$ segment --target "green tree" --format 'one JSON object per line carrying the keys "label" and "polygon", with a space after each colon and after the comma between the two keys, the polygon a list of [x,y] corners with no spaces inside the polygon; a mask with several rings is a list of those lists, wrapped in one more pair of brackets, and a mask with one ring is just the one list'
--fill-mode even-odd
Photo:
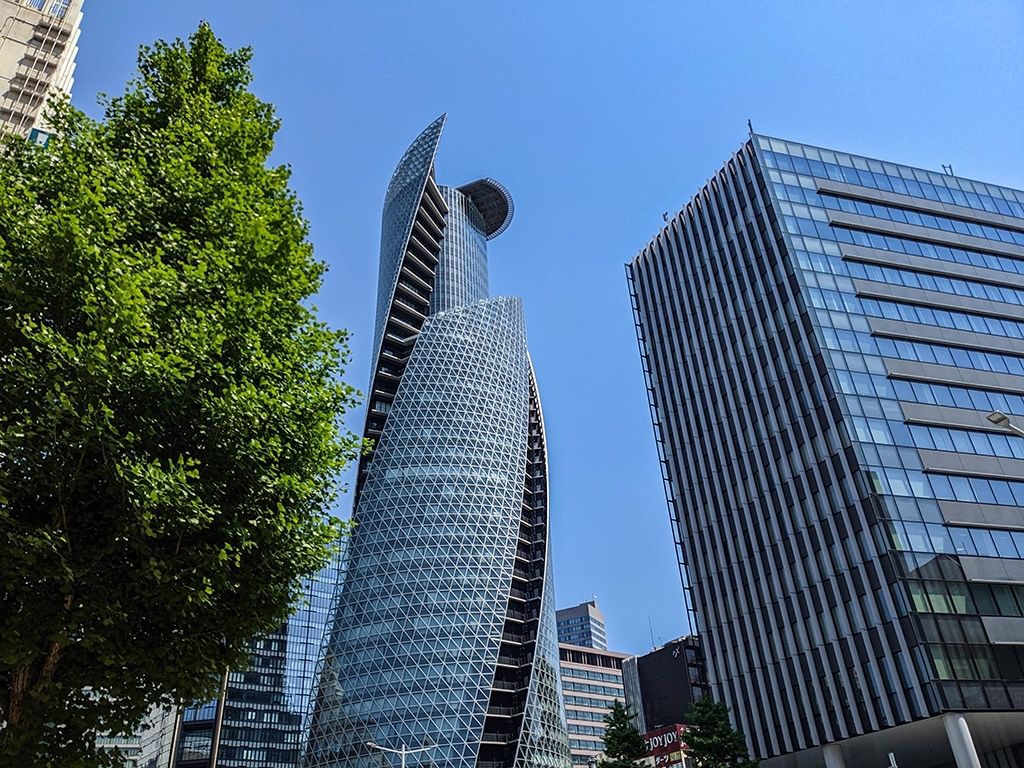
{"label": "green tree", "polygon": [[621,701],[615,700],[611,709],[604,717],[605,726],[604,743],[604,757],[600,762],[601,768],[631,768],[637,760],[644,758],[647,754],[646,746],[643,738],[632,722],[633,714]]}
{"label": "green tree", "polygon": [[194,701],[213,696],[224,669],[245,665],[249,640],[281,624],[300,595],[300,578],[323,565],[343,527],[329,515],[339,470],[360,451],[360,441],[338,425],[358,394],[339,379],[348,356],[345,334],[321,323],[308,300],[319,288],[326,265],[314,259],[288,167],[267,165],[279,124],[272,107],[250,93],[250,50],[228,51],[205,23],[188,39],[141,48],[138,74],[121,97],[106,102],[104,120],[97,121],[63,103],[51,111],[55,134],[45,148],[8,136],[0,148],[0,765],[95,766],[105,762],[91,747],[95,732],[129,733],[152,702]]}
{"label": "green tree", "polygon": [[708,696],[704,696],[693,703],[687,721],[691,728],[686,735],[686,742],[689,748],[688,753],[699,768],[758,768],[758,761],[750,759],[743,733],[733,728],[730,722],[728,709],[724,704],[715,702]]}

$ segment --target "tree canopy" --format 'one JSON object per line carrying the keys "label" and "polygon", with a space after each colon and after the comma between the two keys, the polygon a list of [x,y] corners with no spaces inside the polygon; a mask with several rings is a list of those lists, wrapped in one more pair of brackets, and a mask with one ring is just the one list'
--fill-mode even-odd
{"label": "tree canopy", "polygon": [[338,427],[358,394],[340,379],[347,357],[346,334],[321,323],[308,299],[319,289],[326,265],[314,258],[288,168],[268,164],[279,124],[272,107],[251,93],[250,50],[229,51],[205,23],[186,41],[160,42],[140,50],[137,75],[96,121],[64,102],[52,109],[53,136],[44,147],[6,136],[0,148],[0,628],[0,765],[102,765],[91,745],[96,732],[128,733],[151,705],[210,698],[225,668],[245,666],[249,640],[280,625],[300,596],[300,579],[325,564],[342,527],[330,514],[338,472],[360,451],[360,440]]}
{"label": "tree canopy", "polygon": [[608,768],[630,768],[638,760],[644,758],[648,753],[642,736],[633,724],[633,712],[619,700],[615,700],[611,710],[604,716],[605,732],[603,737],[605,757],[601,761],[601,766]]}
{"label": "tree canopy", "polygon": [[710,697],[705,696],[694,702],[687,718],[690,727],[686,735],[686,742],[689,748],[688,753],[699,768],[757,768],[758,761],[750,759],[743,733],[733,728],[729,719],[729,712],[725,704],[713,701]]}

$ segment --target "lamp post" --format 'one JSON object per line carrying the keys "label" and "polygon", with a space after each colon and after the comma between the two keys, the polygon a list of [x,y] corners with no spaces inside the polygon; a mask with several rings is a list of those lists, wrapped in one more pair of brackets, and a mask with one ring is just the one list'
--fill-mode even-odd
{"label": "lamp post", "polygon": [[222,679],[221,689],[217,705],[211,749],[211,757],[210,764],[212,768],[217,768],[218,764],[222,735],[224,715],[224,711],[226,704],[226,697],[229,678],[229,670],[225,669]]}
{"label": "lamp post", "polygon": [[[368,741],[364,743],[373,749],[392,754],[396,754],[400,756],[401,768],[406,768],[406,759],[408,755],[428,751],[435,748],[437,744],[431,743],[416,749],[409,749],[403,742],[399,749],[395,749],[382,746],[373,741]],[[502,635],[496,636],[487,636],[485,639],[489,641],[497,641],[499,644],[499,654],[500,652],[500,644],[503,640]]]}
{"label": "lamp post", "polygon": [[407,755],[427,751],[432,749],[438,745],[434,744],[414,749],[408,749],[403,742],[400,749],[393,749],[382,746],[372,741],[367,741],[366,745],[372,748],[385,752],[400,755],[401,764],[401,768],[406,768],[406,759]]}
{"label": "lamp post", "polygon": [[1004,428],[1020,436],[1024,436],[1024,429],[1014,424],[1007,415],[1000,411],[993,411],[986,416],[987,420],[996,425]]}

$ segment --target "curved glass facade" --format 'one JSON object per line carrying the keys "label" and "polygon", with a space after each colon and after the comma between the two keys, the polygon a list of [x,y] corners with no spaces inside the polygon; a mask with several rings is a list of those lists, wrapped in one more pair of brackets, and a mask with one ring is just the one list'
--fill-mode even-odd
{"label": "curved glass facade", "polygon": [[427,182],[433,168],[433,162],[446,118],[443,114],[426,128],[407,150],[393,174],[386,193],[382,221],[375,334],[375,347],[379,348],[389,309],[394,302],[395,286]]}
{"label": "curved glass facade", "polygon": [[438,271],[430,302],[431,314],[448,309],[467,305],[488,295],[488,275],[486,255],[486,239],[482,230],[483,221],[472,201],[460,191],[452,188],[442,188],[441,193],[449,209],[442,247],[441,261],[445,268]]}
{"label": "curved glass facade", "polygon": [[[367,433],[378,438],[372,458],[364,461],[356,501],[357,528],[350,545],[345,577],[328,641],[305,763],[311,768],[344,766],[380,768],[382,757],[367,741],[392,749],[430,747],[409,757],[406,764],[492,768],[569,767],[569,754],[557,676],[557,652],[547,538],[547,479],[542,417],[527,348],[521,300],[487,297],[486,233],[503,222],[487,222],[469,194],[434,184],[432,163],[443,117],[417,138],[395,173],[384,212],[378,339]],[[403,197],[413,187],[419,197]],[[404,230],[405,241],[391,239]]]}

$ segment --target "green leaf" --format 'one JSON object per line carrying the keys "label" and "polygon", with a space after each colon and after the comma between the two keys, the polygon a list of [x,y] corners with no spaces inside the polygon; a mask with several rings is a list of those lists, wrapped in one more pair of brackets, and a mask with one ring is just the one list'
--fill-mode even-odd
{"label": "green leaf", "polygon": [[[97,122],[62,101],[49,117],[57,133],[44,148],[7,135],[0,143],[0,561],[0,711],[21,713],[0,732],[0,765],[97,766],[110,758],[95,755],[95,732],[131,732],[153,702],[187,702],[210,697],[224,668],[244,666],[251,639],[280,625],[299,597],[301,579],[324,565],[346,528],[329,515],[340,470],[364,449],[360,439],[337,428],[359,395],[342,380],[348,334],[325,327],[311,307],[326,266],[314,258],[305,222],[286,167],[268,165],[279,123],[272,107],[251,94],[250,50],[229,51],[204,23],[187,41],[159,42],[140,51],[137,75]],[[29,680],[28,693],[15,702],[15,676]]]}
{"label": "green leaf", "polygon": [[750,759],[744,736],[741,732],[733,728],[730,722],[728,709],[724,704],[715,702],[707,695],[693,703],[687,718],[690,729],[687,734],[687,743],[690,749],[689,754],[699,768],[757,768],[758,761]]}

